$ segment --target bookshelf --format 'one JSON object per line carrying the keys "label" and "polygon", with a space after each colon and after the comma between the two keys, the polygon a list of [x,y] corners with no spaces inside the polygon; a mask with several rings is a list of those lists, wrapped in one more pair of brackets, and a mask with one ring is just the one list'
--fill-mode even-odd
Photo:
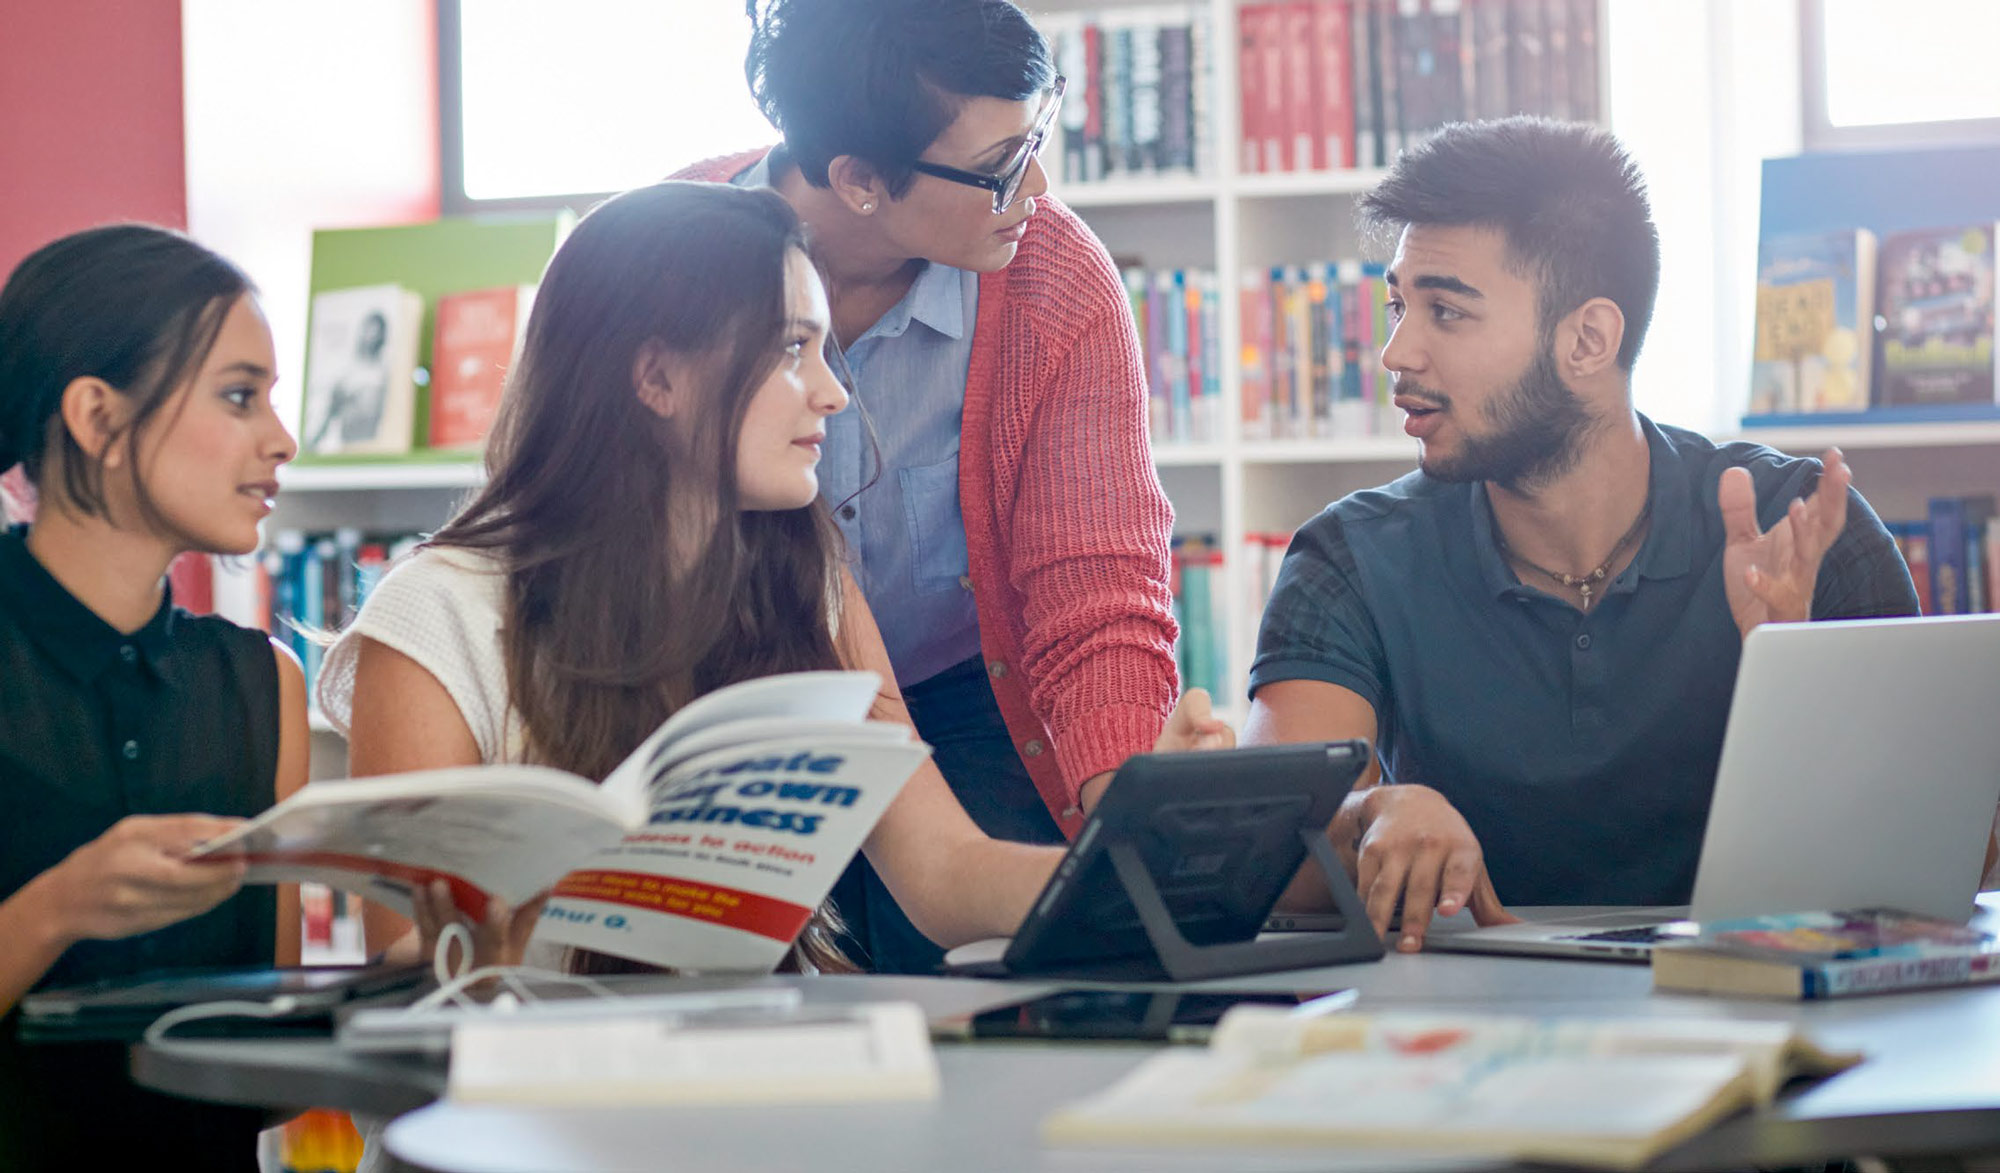
{"label": "bookshelf", "polygon": [[[1380,182],[1380,168],[1264,173],[1241,172],[1236,52],[1230,51],[1239,13],[1253,0],[1214,0],[1199,7],[1211,21],[1202,173],[1123,177],[1089,183],[1052,178],[1053,192],[1086,219],[1116,257],[1152,268],[1202,268],[1218,273],[1221,290],[1217,354],[1240,355],[1242,330],[1234,276],[1249,268],[1363,256],[1353,223],[1353,198]],[[1239,725],[1247,710],[1242,695],[1262,604],[1245,556],[1247,534],[1289,532],[1337,497],[1391,480],[1414,467],[1416,445],[1400,433],[1253,441],[1240,435],[1241,387],[1236,362],[1221,363],[1216,434],[1200,443],[1157,444],[1153,454],[1182,534],[1214,534],[1225,560],[1213,590],[1224,652],[1221,710]],[[1807,455],[1836,443],[1848,453],[1860,488],[1884,518],[1921,517],[1929,494],[2000,489],[2000,422],[1876,424],[1749,429],[1732,436]],[[301,465],[286,469],[271,531],[359,526],[376,533],[434,529],[483,474],[477,462],[414,460],[394,463]],[[1112,0],[1024,0],[1032,14],[1055,25],[1095,13],[1158,14],[1162,5]],[[1620,0],[1598,0],[1598,76],[1611,88],[1609,63]],[[334,736],[315,738],[315,772],[344,768],[344,748]],[[1063,148],[1053,142],[1043,158],[1059,173]],[[1625,38],[1639,36],[1640,19]]]}
{"label": "bookshelf", "polygon": [[[1241,356],[1245,334],[1237,285],[1244,271],[1364,257],[1353,214],[1353,197],[1372,189],[1386,172],[1376,165],[1320,170],[1245,171],[1239,59],[1245,10],[1267,7],[1256,0],[1211,0],[1204,4],[1164,4],[1115,0],[1022,0],[1052,39],[1059,67],[1074,72],[1079,57],[1062,46],[1081,26],[1095,24],[1104,38],[1113,30],[1195,19],[1209,22],[1196,65],[1197,158],[1207,165],[1193,174],[1130,175],[1109,169],[1105,179],[1080,181],[1063,176],[1069,144],[1052,142],[1043,155],[1054,193],[1087,221],[1122,267],[1211,270],[1216,274],[1221,303],[1215,343],[1222,362],[1214,435],[1194,444],[1155,440],[1154,459],[1176,514],[1176,535],[1213,535],[1223,554],[1222,572],[1210,588],[1223,652],[1218,706],[1238,726],[1248,711],[1244,693],[1262,606],[1261,581],[1246,544],[1252,534],[1289,533],[1341,495],[1387,482],[1415,468],[1417,444],[1399,431],[1263,440],[1243,436]],[[1597,79],[1607,76],[1607,3],[1595,0]],[[1463,4],[1401,5],[1376,3],[1374,8],[1399,20],[1406,9],[1465,12]],[[1071,75],[1068,102],[1088,101],[1089,86]]]}

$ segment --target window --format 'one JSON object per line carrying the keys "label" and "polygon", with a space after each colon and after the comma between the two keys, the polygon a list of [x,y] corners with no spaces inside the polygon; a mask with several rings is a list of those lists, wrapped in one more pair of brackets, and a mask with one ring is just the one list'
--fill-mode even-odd
{"label": "window", "polygon": [[1988,0],[1801,0],[1804,145],[1813,150],[2000,140],[2000,72],[1992,64],[1993,45],[2000,44],[2000,5]]}
{"label": "window", "polygon": [[439,0],[440,129],[444,211],[585,203],[593,196],[652,182],[698,159],[772,142],[777,135],[750,99],[742,68],[750,27],[741,2],[715,0]]}

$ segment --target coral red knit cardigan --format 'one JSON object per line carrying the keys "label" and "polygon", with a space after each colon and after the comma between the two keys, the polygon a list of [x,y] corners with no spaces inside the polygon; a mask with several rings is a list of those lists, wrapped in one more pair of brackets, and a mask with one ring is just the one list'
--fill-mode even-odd
{"label": "coral red knit cardigan", "polygon": [[[1177,690],[1169,575],[1172,514],[1151,461],[1143,361],[1125,292],[1105,247],[1066,206],[1044,196],[1007,268],[981,276],[961,428],[959,487],[982,649],[1001,712],[1037,790],[1067,835],[1081,828],[1076,792],[1085,780],[1153,747]],[[697,163],[673,178],[725,182],[758,161],[762,150]]]}

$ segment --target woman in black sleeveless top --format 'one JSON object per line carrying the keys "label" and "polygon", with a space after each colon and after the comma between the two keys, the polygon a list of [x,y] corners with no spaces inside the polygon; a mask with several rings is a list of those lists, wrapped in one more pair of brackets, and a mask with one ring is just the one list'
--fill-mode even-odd
{"label": "woman in black sleeveless top", "polygon": [[[76,233],[29,256],[0,291],[0,472],[20,462],[40,500],[35,526],[0,531],[0,941],[0,1014],[28,991],[174,967],[269,964],[277,952],[279,916],[272,888],[241,889],[241,865],[186,863],[185,850],[304,782],[306,744],[303,680],[296,664],[263,634],[175,609],[162,583],[167,564],[180,552],[249,553],[282,465],[296,450],[269,403],[274,363],[269,331],[240,271],[174,232],[132,225]],[[258,1113],[212,1108],[141,1091],[129,1083],[123,1046],[19,1044],[11,1020],[0,1021],[0,1169],[126,1166],[254,1169]]]}

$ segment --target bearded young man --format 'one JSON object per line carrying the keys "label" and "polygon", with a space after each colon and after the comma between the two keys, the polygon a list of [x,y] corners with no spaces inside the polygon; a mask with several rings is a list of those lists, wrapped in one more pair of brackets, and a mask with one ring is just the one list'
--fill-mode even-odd
{"label": "bearded young man", "polygon": [[1401,950],[1420,948],[1430,917],[1468,907],[1482,924],[1512,919],[1501,904],[1683,904],[1689,899],[1743,637],[1760,622],[1915,615],[1918,604],[1907,569],[1836,449],[1813,461],[1656,424],[1633,408],[1629,380],[1656,299],[1661,253],[1641,175],[1614,138],[1596,127],[1522,118],[1448,128],[1406,155],[1361,205],[1368,226],[1401,233],[1388,279],[1393,330],[1381,355],[1420,451],[1420,471],[1334,503],[1295,535],[1265,615],[1249,684],[1253,700],[1244,740],[1250,744],[1361,737],[1377,742],[1379,759],[1329,828],[1380,932],[1402,905]]}

